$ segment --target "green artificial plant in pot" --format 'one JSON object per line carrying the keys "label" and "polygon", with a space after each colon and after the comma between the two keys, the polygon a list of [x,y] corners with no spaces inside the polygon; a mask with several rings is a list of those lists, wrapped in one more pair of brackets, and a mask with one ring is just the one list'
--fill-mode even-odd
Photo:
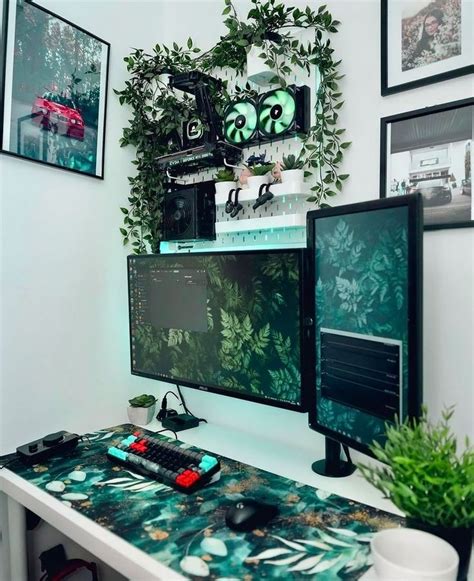
{"label": "green artificial plant in pot", "polygon": [[466,579],[472,547],[472,535],[474,524],[474,450],[467,438],[464,451],[458,452],[457,440],[450,427],[449,423],[454,411],[451,407],[443,411],[441,420],[435,425],[428,420],[426,408],[423,408],[421,418],[417,420],[397,421],[386,426],[386,443],[382,445],[376,441],[371,447],[371,451],[385,466],[359,465],[362,475],[396,505],[407,516],[407,526],[436,534],[451,543],[459,553],[460,561],[458,580]]}
{"label": "green artificial plant in pot", "polygon": [[289,154],[288,156],[283,156],[281,167],[281,179],[282,183],[294,182],[301,183],[304,181],[304,167],[305,163],[300,154],[298,157],[293,154]]}
{"label": "green artificial plant in pot", "polygon": [[246,166],[251,174],[248,178],[247,181],[249,188],[257,188],[261,185],[269,182],[271,176],[271,172],[273,168],[273,164],[266,162],[258,162],[251,165]]}
{"label": "green artificial plant in pot", "polygon": [[224,194],[226,197],[229,193],[230,189],[235,188],[236,182],[234,171],[230,168],[226,167],[226,168],[219,170],[213,177],[215,184],[215,190],[217,195]]}
{"label": "green artificial plant in pot", "polygon": [[128,416],[131,423],[139,425],[145,425],[151,422],[153,418],[155,410],[155,406],[157,399],[152,395],[143,394],[129,400],[129,405],[127,409]]}
{"label": "green artificial plant in pot", "polygon": [[213,177],[214,181],[218,183],[221,182],[230,182],[234,183],[235,181],[234,171],[230,168],[226,168],[219,170]]}

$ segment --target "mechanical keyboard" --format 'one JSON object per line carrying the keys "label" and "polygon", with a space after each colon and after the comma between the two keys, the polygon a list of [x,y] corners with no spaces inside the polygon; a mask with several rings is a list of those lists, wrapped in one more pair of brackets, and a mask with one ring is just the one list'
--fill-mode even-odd
{"label": "mechanical keyboard", "polygon": [[107,455],[111,460],[162,482],[182,492],[191,493],[201,488],[210,482],[214,482],[220,478],[220,463],[216,458],[203,452],[180,448],[175,443],[143,436],[140,432],[135,432],[122,440],[119,444],[108,448]]}

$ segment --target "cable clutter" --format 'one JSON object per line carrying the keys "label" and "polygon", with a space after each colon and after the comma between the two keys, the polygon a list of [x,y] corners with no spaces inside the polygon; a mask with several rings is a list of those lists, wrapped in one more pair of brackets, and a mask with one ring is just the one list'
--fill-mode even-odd
{"label": "cable clutter", "polygon": [[[163,397],[160,409],[156,417],[161,422],[163,427],[175,433],[177,432],[196,427],[202,422],[207,423],[206,419],[196,417],[187,407],[179,385],[177,385],[179,396],[171,390],[167,391]],[[176,410],[168,408],[167,397],[170,394],[177,398],[185,413],[178,414]]]}

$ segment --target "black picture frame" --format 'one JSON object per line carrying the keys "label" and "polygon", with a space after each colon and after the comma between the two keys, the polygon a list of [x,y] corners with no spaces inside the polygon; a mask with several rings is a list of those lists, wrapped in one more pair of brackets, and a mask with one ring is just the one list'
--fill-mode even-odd
{"label": "black picture frame", "polygon": [[1,153],[10,156],[104,180],[105,140],[110,44],[92,33],[30,0],[4,0],[3,5],[4,24],[2,28],[2,41],[1,132]]}
{"label": "black picture frame", "polygon": [[3,129],[3,115],[1,114],[3,111],[3,102],[5,78],[5,59],[6,45],[7,23],[8,5],[6,0],[0,0],[0,144],[2,143]]}
{"label": "black picture frame", "polygon": [[[459,0],[466,13],[467,22],[463,24],[462,18],[459,27],[464,26],[457,45],[459,49],[450,49],[461,51],[451,57],[428,63],[428,65],[415,67],[410,57],[404,61],[403,57],[409,49],[405,53],[403,45],[405,41],[401,29],[400,34],[401,38],[400,47],[395,47],[391,41],[392,34],[394,30],[393,19],[390,9],[396,6],[398,11],[402,5],[394,0],[381,0],[381,95],[385,96],[431,84],[474,73],[474,42],[472,38],[472,30],[474,26],[474,6],[467,0]],[[400,69],[395,72],[401,77],[397,82],[393,77],[394,68],[388,60],[396,57],[398,62],[398,55],[400,55]],[[427,6],[421,9],[416,16],[423,16],[424,12],[429,12],[429,7],[433,4],[427,1]],[[413,73],[417,67],[420,73],[418,77]],[[419,44],[412,53],[421,50]],[[405,61],[407,68],[403,71]],[[454,68],[448,68],[451,63]],[[421,42],[421,37],[417,42]],[[425,24],[423,20],[423,29]],[[411,60],[408,64],[407,60]]]}
{"label": "black picture frame", "polygon": [[[380,198],[392,198],[404,193],[413,193],[420,187],[421,193],[434,198],[439,198],[440,205],[436,205],[436,199],[428,207],[425,202],[424,216],[424,230],[434,230],[470,227],[474,226],[474,207],[472,201],[472,182],[474,97],[444,104],[411,111],[382,118],[380,124]],[[400,180],[387,167],[388,156],[394,148],[396,153],[409,153],[412,159],[414,150],[420,152],[442,146],[447,145],[448,157],[444,162],[439,162],[430,170],[421,170],[422,159],[417,167],[407,170],[408,180],[401,192],[398,187],[394,195],[388,195],[388,184]],[[470,171],[469,175],[455,175],[452,169],[455,165],[451,155],[454,145],[466,141],[463,162],[459,162],[459,153],[457,168],[464,166],[464,172]],[[438,188],[448,186],[452,193],[443,201],[443,192]],[[454,199],[455,205],[449,206],[443,218],[442,206],[452,203]],[[391,138],[394,124],[399,124],[395,138]],[[418,140],[418,147],[410,147],[415,136]],[[427,191],[434,183],[432,179],[436,179],[436,190]],[[469,138],[458,139],[463,135],[469,135]],[[426,185],[425,189],[415,184]],[[446,139],[442,139],[444,128]],[[392,144],[388,144],[389,134]],[[443,114],[448,114],[445,118],[443,123]],[[466,117],[470,120],[466,124]]]}

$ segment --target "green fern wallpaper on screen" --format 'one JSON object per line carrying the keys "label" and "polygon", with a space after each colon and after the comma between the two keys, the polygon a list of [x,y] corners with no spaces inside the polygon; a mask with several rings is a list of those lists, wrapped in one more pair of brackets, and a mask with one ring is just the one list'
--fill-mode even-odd
{"label": "green fern wallpaper on screen", "polygon": [[364,444],[380,438],[384,432],[384,421],[377,417],[321,396],[320,351],[320,330],[325,328],[362,335],[402,341],[402,411],[407,409],[408,368],[407,364],[408,344],[408,233],[407,229],[408,211],[406,206],[386,209],[320,218],[316,222],[315,230],[316,244],[315,266],[316,278],[316,364],[317,414],[318,423],[327,428],[351,437]]}
{"label": "green fern wallpaper on screen", "polygon": [[[301,399],[300,354],[300,279],[298,254],[294,252],[271,252],[195,255],[167,255],[135,257],[129,259],[129,267],[131,300],[135,301],[131,311],[132,368],[139,374],[158,375],[233,392],[245,396],[261,397],[298,405]],[[160,294],[162,287],[143,287],[152,270],[163,272],[163,270],[187,273],[197,281],[199,273],[205,274],[201,287],[189,295],[189,301],[194,300],[198,292],[204,297],[202,306],[204,321],[194,322],[200,331],[188,327],[186,321],[178,328],[154,324],[148,303],[152,292]],[[156,306],[157,311],[170,309],[182,287],[175,287],[174,301],[166,301]],[[196,304],[189,316],[196,316]],[[182,309],[188,301],[182,297]],[[140,300],[141,310],[136,305]]]}

